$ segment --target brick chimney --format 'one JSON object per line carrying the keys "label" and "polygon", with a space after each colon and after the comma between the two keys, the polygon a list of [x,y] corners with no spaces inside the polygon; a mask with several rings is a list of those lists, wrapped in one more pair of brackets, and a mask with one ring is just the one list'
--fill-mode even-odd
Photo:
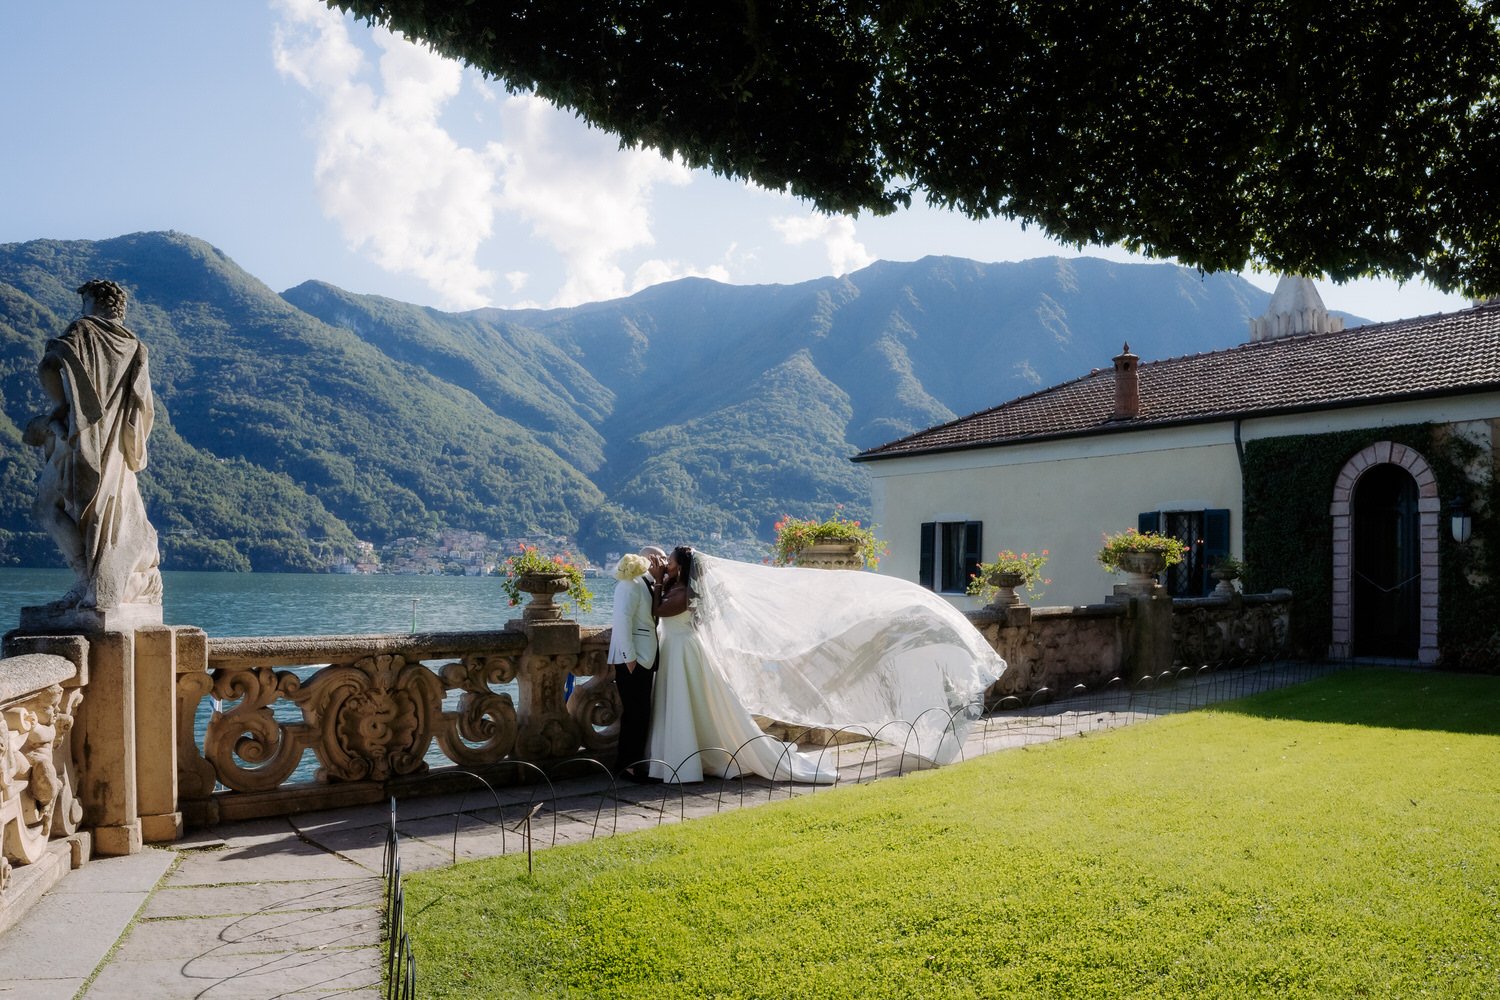
{"label": "brick chimney", "polygon": [[1133,419],[1139,416],[1140,408],[1138,373],[1139,357],[1131,352],[1127,341],[1123,346],[1122,353],[1113,359],[1115,375],[1115,404],[1110,420],[1120,420]]}

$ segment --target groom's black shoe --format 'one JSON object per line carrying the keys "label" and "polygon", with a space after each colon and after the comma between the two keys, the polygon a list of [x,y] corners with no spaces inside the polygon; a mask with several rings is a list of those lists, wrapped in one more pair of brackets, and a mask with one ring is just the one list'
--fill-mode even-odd
{"label": "groom's black shoe", "polygon": [[662,779],[651,775],[643,771],[638,771],[634,768],[625,768],[620,775],[637,784],[657,784],[662,783]]}

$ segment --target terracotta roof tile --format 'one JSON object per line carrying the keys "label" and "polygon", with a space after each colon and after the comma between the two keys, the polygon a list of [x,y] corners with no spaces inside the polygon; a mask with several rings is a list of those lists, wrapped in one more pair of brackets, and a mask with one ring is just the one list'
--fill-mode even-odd
{"label": "terracotta roof tile", "polygon": [[1140,429],[1167,424],[1201,422],[1292,410],[1329,408],[1403,398],[1500,389],[1500,303],[1452,313],[1242,345],[1218,351],[1140,364],[1139,369],[1140,417],[1110,421],[1114,400],[1114,369],[1110,367],[863,452],[856,462],[934,451],[1004,445],[1040,439]]}

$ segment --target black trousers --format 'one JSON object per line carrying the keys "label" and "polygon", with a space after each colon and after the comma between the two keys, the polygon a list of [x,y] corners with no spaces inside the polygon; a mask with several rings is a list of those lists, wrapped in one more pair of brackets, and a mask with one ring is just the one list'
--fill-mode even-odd
{"label": "black trousers", "polygon": [[645,758],[651,712],[654,671],[639,663],[634,671],[627,670],[624,664],[615,664],[615,679],[622,706],[617,754],[615,768],[617,772]]}

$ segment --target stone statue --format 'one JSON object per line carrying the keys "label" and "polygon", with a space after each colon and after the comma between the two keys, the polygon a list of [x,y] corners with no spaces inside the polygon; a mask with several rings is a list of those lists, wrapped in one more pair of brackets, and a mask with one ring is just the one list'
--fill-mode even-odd
{"label": "stone statue", "polygon": [[112,281],[91,280],[79,288],[84,312],[61,336],[48,341],[38,370],[42,386],[55,405],[53,411],[30,420],[24,441],[42,449],[45,464],[39,478],[33,513],[55,540],[78,579],[64,598],[37,611],[64,612],[74,609],[95,609],[101,613],[125,605],[155,605],[158,619],[162,593],[157,535],[146,515],[135,475],[147,464],[147,441],[155,416],[145,347],[123,323],[127,293]]}

